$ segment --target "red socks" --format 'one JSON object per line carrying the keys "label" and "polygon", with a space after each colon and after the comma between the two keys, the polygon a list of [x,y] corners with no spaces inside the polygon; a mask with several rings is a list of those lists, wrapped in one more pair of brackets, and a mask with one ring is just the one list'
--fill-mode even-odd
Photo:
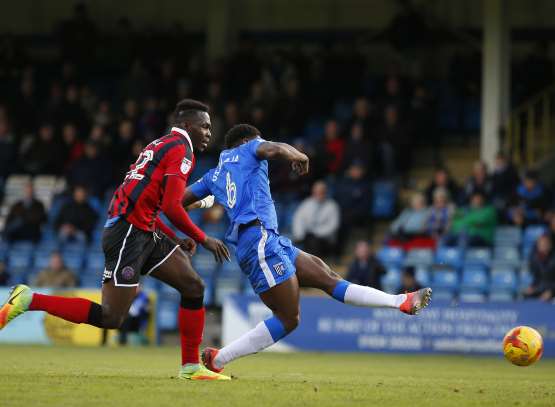
{"label": "red socks", "polygon": [[204,307],[197,309],[192,309],[180,307],[179,310],[179,329],[181,337],[182,365],[189,364],[200,364],[199,354],[199,350],[202,339],[205,321],[205,311]]}
{"label": "red socks", "polygon": [[52,296],[35,293],[29,306],[29,310],[36,310],[45,311],[50,314],[74,323],[89,323],[89,314],[93,304],[99,307],[98,304],[86,299],[80,298],[63,297],[57,296]]}

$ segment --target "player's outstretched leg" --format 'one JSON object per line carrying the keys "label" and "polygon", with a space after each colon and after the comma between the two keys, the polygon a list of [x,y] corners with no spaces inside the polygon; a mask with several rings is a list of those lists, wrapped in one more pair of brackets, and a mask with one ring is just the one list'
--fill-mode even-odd
{"label": "player's outstretched leg", "polygon": [[177,249],[158,267],[149,274],[154,277],[176,289],[181,295],[181,299],[179,311],[179,328],[181,339],[181,348],[182,352],[181,367],[178,377],[182,379],[195,380],[230,380],[230,377],[209,370],[200,364],[199,349],[203,335],[205,320],[205,311],[203,302],[204,296],[204,283],[194,270],[188,257],[181,249]]}
{"label": "player's outstretched leg", "polygon": [[33,293],[31,289],[25,285],[18,285],[13,288],[7,300],[0,310],[0,330],[15,318],[27,311],[43,311],[73,323],[84,323],[101,328],[119,328],[125,318],[136,293],[136,288],[116,287],[112,280],[102,285],[102,305],[96,303],[87,299],[76,297],[63,297]]}
{"label": "player's outstretched leg", "polygon": [[414,315],[418,313],[430,303],[432,291],[431,288],[425,288],[411,293],[396,295],[392,295],[370,287],[353,284],[343,279],[331,270],[324,261],[317,257],[305,252],[300,252],[295,263],[300,286],[321,289],[338,301],[356,306],[369,307],[383,307],[396,308],[407,314]]}
{"label": "player's outstretched leg", "polygon": [[296,328],[299,322],[299,284],[295,275],[294,276],[260,294],[260,298],[272,311],[274,315],[270,318],[260,323],[254,328],[221,349],[206,348],[202,355],[204,365],[212,371],[221,372],[225,365],[238,358],[259,352],[274,344]]}

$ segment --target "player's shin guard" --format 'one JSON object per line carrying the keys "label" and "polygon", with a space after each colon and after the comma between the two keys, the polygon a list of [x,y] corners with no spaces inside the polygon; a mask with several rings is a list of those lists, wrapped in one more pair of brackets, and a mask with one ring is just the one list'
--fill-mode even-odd
{"label": "player's shin guard", "polygon": [[74,297],[67,297],[53,296],[34,293],[29,307],[29,311],[44,311],[50,314],[74,323],[86,323],[98,327],[102,327],[102,306],[87,299]]}
{"label": "player's shin guard", "polygon": [[191,364],[200,364],[199,348],[202,341],[205,321],[205,310],[203,304],[203,297],[194,299],[181,298],[181,306],[179,310],[179,327],[181,339],[182,361],[182,365]]}
{"label": "player's shin guard", "polygon": [[350,283],[345,280],[340,280],[337,284],[333,291],[332,297],[338,301],[357,306],[366,307],[383,307],[398,308],[406,299],[406,294],[396,295],[392,295],[373,288]]}
{"label": "player's shin guard", "polygon": [[267,348],[281,339],[288,334],[282,322],[274,316],[262,322],[261,322],[253,329],[221,349],[214,360],[215,365],[220,369],[226,364],[238,358],[255,353]]}

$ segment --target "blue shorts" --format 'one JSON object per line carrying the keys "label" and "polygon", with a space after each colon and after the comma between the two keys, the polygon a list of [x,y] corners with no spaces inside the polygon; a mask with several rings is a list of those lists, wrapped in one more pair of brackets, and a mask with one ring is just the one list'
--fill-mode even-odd
{"label": "blue shorts", "polygon": [[242,271],[248,278],[255,293],[259,294],[289,279],[296,272],[295,263],[297,257],[300,252],[292,243],[288,238],[282,236],[271,230],[267,230],[261,226],[254,226],[246,229],[240,233],[237,245],[236,256]]}

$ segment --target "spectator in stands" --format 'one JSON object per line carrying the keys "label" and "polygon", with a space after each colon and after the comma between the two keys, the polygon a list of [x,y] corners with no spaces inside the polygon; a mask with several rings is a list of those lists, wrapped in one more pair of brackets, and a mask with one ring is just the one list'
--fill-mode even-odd
{"label": "spectator in stands", "polygon": [[381,277],[385,274],[385,270],[381,262],[377,259],[372,251],[368,242],[364,240],[361,240],[356,243],[355,252],[355,258],[349,267],[346,279],[351,282],[357,284],[372,287],[381,290]]}
{"label": "spectator in stands", "polygon": [[45,123],[39,128],[38,137],[31,140],[30,145],[24,147],[21,153],[20,162],[23,170],[27,173],[35,175],[40,174],[53,174],[57,175],[61,173],[63,165],[60,159],[62,152],[61,146],[55,138],[53,125],[49,123]]}
{"label": "spectator in stands", "polygon": [[329,253],[336,243],[337,239],[337,234],[340,224],[340,210],[338,204],[332,199],[327,196],[327,189],[326,184],[322,181],[318,181],[313,184],[311,196],[305,199],[296,210],[293,217],[292,230],[294,240],[298,243],[302,244],[305,250],[319,256],[324,256]]}
{"label": "spectator in stands", "polygon": [[5,263],[2,261],[0,261],[0,286],[6,286],[10,284],[10,277],[11,277],[7,270]]}
{"label": "spectator in stands", "polygon": [[449,202],[449,195],[445,188],[440,187],[435,189],[433,196],[433,203],[429,210],[427,222],[427,230],[428,234],[436,239],[442,237],[451,226],[451,221],[455,211],[455,205]]}
{"label": "spectator in stands", "polygon": [[76,161],[80,159],[83,154],[84,149],[84,145],[79,139],[77,133],[77,127],[72,123],[67,123],[63,126],[62,133],[62,146],[64,166],[64,173],[73,166]]}
{"label": "spectator in stands", "polygon": [[334,120],[329,120],[325,126],[323,143],[321,149],[317,155],[320,162],[320,166],[326,174],[337,174],[342,167],[345,147],[345,142],[343,138],[341,138],[340,133],[339,124]]}
{"label": "spectator in stands", "polygon": [[74,273],[70,269],[65,266],[62,256],[59,252],[53,252],[50,258],[50,262],[49,266],[40,272],[36,277],[32,284],[37,287],[64,288],[72,288],[78,286],[78,281]]}
{"label": "spectator in stands", "polygon": [[11,131],[7,117],[1,117],[0,120],[0,185],[3,185],[6,179],[14,170],[17,155],[15,141],[15,137]]}
{"label": "spectator in stands", "polygon": [[489,246],[492,244],[497,222],[497,214],[495,208],[485,202],[485,198],[481,192],[477,191],[472,195],[469,207],[460,209],[454,215],[451,228],[448,235],[445,240],[445,244],[449,246],[455,245],[457,241],[462,245],[465,241],[467,245],[480,247],[485,246]]}
{"label": "spectator in stands", "polygon": [[368,141],[370,135],[372,131],[375,126],[375,121],[376,121],[371,113],[371,107],[370,103],[367,98],[360,97],[355,100],[353,107],[353,116],[350,124],[351,132],[354,126],[359,126],[363,137]]}
{"label": "spectator in stands", "polygon": [[492,195],[493,185],[487,171],[487,166],[485,162],[478,161],[473,164],[472,174],[469,178],[464,186],[462,194],[462,203],[467,206],[472,196],[476,192],[480,192],[485,197],[486,201],[490,201],[491,195]]}
{"label": "spectator in stands", "polygon": [[343,165],[343,169],[347,169],[350,164],[354,162],[359,162],[370,172],[371,168],[370,166],[373,156],[372,145],[365,137],[364,128],[362,124],[356,122],[352,124],[350,136],[346,144]]}
{"label": "spectator in stands", "polygon": [[519,178],[517,170],[503,153],[498,153],[496,156],[493,172],[491,176],[492,186],[492,201],[495,207],[500,211],[504,211],[513,197],[519,182]]}
{"label": "spectator in stands", "polygon": [[550,236],[552,242],[555,242],[555,216],[552,216],[549,223],[549,228],[548,232]]}
{"label": "spectator in stands", "polygon": [[411,164],[412,154],[410,146],[411,142],[408,130],[400,121],[398,107],[389,104],[384,111],[384,124],[378,133],[378,157],[382,167],[384,176],[389,177],[399,174],[405,174]]}
{"label": "spectator in stands", "polygon": [[39,200],[35,198],[33,184],[29,182],[25,187],[25,194],[23,199],[17,202],[10,208],[8,216],[6,220],[4,232],[7,240],[11,242],[22,240],[30,240],[36,242],[40,240],[41,236],[41,231],[42,225],[46,222],[47,218],[46,212],[43,204]]}
{"label": "spectator in stands", "polygon": [[342,228],[341,235],[347,235],[353,226],[366,224],[368,219],[371,205],[371,192],[370,185],[365,179],[366,168],[362,162],[353,161],[347,170],[345,175],[337,184],[335,194],[335,198],[341,209]]}
{"label": "spectator in stands", "polygon": [[413,138],[420,143],[430,143],[434,150],[434,159],[436,165],[439,160],[440,138],[440,133],[437,128],[437,124],[436,120],[437,114],[437,102],[429,90],[423,84],[419,84],[415,87],[410,104],[410,115],[409,119],[412,124]]}
{"label": "spectator in stands", "polygon": [[545,301],[551,300],[555,295],[555,251],[553,248],[553,243],[549,235],[542,235],[537,241],[533,252],[530,257],[529,264],[530,270],[533,276],[533,282],[524,292],[525,297],[538,297]]}
{"label": "spectator in stands", "polygon": [[66,89],[65,100],[60,111],[60,118],[63,123],[71,122],[76,124],[80,131],[87,129],[89,121],[88,118],[87,113],[80,104],[78,87],[74,84],[70,84]]}
{"label": "spectator in stands", "polygon": [[416,193],[411,196],[410,203],[410,207],[404,209],[391,225],[390,229],[393,239],[403,242],[419,237],[427,235],[427,224],[429,213],[423,194],[419,193]]}
{"label": "spectator in stands", "polygon": [[61,207],[60,212],[55,222],[59,238],[62,242],[73,241],[86,242],[90,237],[97,220],[99,216],[87,201],[88,195],[86,189],[80,185],[74,188],[72,199]]}
{"label": "spectator in stands", "polygon": [[116,183],[121,181],[125,173],[129,170],[129,166],[137,159],[137,156],[133,156],[132,146],[135,140],[133,125],[130,120],[122,120],[119,124],[117,137],[110,150],[112,162],[114,163],[114,180]]}
{"label": "spectator in stands", "polygon": [[396,294],[404,294],[410,292],[416,291],[422,288],[422,287],[416,279],[415,276],[415,270],[414,266],[408,266],[403,269],[401,276],[401,285]]}
{"label": "spectator in stands", "polygon": [[431,204],[433,201],[433,195],[436,188],[441,187],[445,189],[449,194],[449,200],[457,202],[459,195],[459,188],[455,181],[451,178],[446,168],[438,168],[435,172],[432,180],[426,190],[426,196],[427,202]]}
{"label": "spectator in stands", "polygon": [[543,216],[548,204],[548,195],[546,189],[540,182],[536,171],[529,170],[525,174],[521,184],[517,187],[515,199],[512,206],[508,212],[509,218],[512,223],[518,226],[524,227],[531,224],[538,224],[543,223]]}
{"label": "spectator in stands", "polygon": [[69,171],[67,178],[69,185],[73,187],[77,185],[84,186],[90,190],[92,194],[98,197],[102,197],[111,180],[111,164],[101,156],[98,144],[93,142],[87,142],[84,149],[84,155],[78,160],[74,164]]}

